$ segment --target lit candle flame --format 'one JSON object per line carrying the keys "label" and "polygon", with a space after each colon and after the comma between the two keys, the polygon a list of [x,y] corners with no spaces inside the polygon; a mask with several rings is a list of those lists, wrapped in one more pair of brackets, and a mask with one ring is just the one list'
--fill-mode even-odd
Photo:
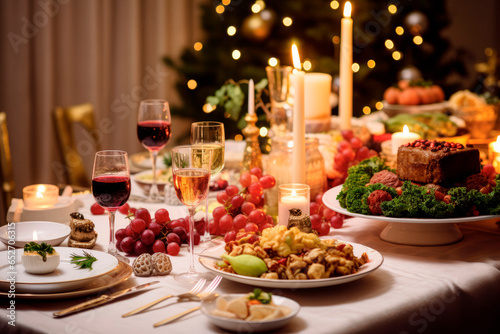
{"label": "lit candle flame", "polygon": [[404,133],[408,134],[409,133],[410,133],[409,129],[407,125],[404,125],[403,132]]}
{"label": "lit candle flame", "polygon": [[37,241],[38,239],[36,230],[34,230],[33,233],[33,241]]}
{"label": "lit candle flame", "polygon": [[297,47],[294,43],[292,46],[292,55],[294,68],[297,70],[301,70],[301,64],[299,55]]}
{"label": "lit candle flame", "polygon": [[44,194],[42,194],[46,191],[46,187],[43,185],[39,185],[37,188],[36,197],[39,198],[43,198],[44,196]]}
{"label": "lit candle flame", "polygon": [[497,138],[496,142],[493,143],[493,148],[494,152],[499,153],[500,153],[500,134]]}
{"label": "lit candle flame", "polygon": [[297,195],[296,190],[294,189],[292,189],[291,196],[294,197]]}
{"label": "lit candle flame", "polygon": [[350,18],[351,17],[351,13],[352,7],[351,9],[351,4],[348,0],[345,4],[343,13],[344,17]]}

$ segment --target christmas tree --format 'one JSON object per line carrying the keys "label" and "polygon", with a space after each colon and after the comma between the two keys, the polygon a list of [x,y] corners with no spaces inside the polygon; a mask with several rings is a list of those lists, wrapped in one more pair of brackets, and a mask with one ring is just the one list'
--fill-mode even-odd
{"label": "christmas tree", "polygon": [[[292,65],[290,50],[293,43],[298,44],[305,71],[325,72],[338,78],[340,43],[340,24],[344,4],[338,1],[320,0],[269,0],[265,1],[223,0],[202,5],[202,27],[206,33],[206,38],[184,51],[178,61],[165,57],[166,64],[180,74],[176,87],[183,102],[183,106],[173,106],[173,112],[199,119],[224,120],[229,137],[239,133],[246,108],[242,107],[246,86],[225,92],[233,96],[235,103],[216,108],[207,103],[206,98],[212,95],[229,80],[238,81],[252,78],[257,82],[266,77],[265,66],[277,64]],[[353,32],[354,116],[360,116],[382,108],[381,100],[385,89],[396,82],[401,75],[410,78],[418,76],[442,85],[451,74],[466,75],[461,51],[452,49],[450,43],[439,34],[449,23],[444,0],[398,1],[357,0],[352,2],[354,26]],[[261,122],[266,120],[264,114],[260,113]],[[449,87],[448,95],[456,88]],[[335,107],[331,114],[338,113]]]}

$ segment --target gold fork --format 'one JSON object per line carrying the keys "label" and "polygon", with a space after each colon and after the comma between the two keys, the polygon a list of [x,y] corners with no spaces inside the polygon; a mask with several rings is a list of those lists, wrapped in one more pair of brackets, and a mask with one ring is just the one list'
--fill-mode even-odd
{"label": "gold fork", "polygon": [[196,297],[196,294],[199,293],[205,284],[206,280],[204,279],[200,279],[196,284],[189,292],[177,295],[168,295],[160,298],[148,304],[138,308],[123,315],[121,316],[124,317],[128,317],[142,312],[163,301],[173,297],[183,298]]}
{"label": "gold fork", "polygon": [[[199,301],[210,300],[215,298],[219,295],[213,292],[217,287],[222,279],[222,276],[216,276],[209,286],[201,293],[197,295]],[[155,328],[169,323],[186,315],[200,309],[201,305],[193,308],[158,322],[153,325]],[[192,300],[196,300],[191,298],[190,298]]]}

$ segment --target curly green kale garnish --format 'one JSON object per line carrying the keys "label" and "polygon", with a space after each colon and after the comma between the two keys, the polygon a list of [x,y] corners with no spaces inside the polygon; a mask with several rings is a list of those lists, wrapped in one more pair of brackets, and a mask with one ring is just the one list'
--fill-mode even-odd
{"label": "curly green kale garnish", "polygon": [[263,304],[270,304],[272,300],[272,294],[267,292],[262,291],[261,289],[255,288],[253,292],[249,294],[248,299],[251,300],[257,300],[261,302]]}
{"label": "curly green kale garnish", "polygon": [[43,261],[46,262],[47,258],[47,254],[53,254],[55,251],[52,246],[47,244],[43,242],[39,244],[35,242],[30,242],[24,245],[24,252],[36,252],[41,256],[42,256]]}
{"label": "curly green kale garnish", "polygon": [[84,269],[86,268],[92,270],[92,266],[95,261],[97,261],[97,258],[93,257],[89,252],[83,251],[83,256],[72,253],[70,257],[71,257],[71,259],[70,263],[75,264],[80,269]]}

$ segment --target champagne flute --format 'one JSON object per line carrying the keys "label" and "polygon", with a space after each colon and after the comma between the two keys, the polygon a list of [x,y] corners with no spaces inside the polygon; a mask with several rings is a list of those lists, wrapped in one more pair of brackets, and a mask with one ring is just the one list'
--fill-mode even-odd
{"label": "champagne flute", "polygon": [[110,241],[108,247],[108,252],[124,262],[129,263],[128,258],[121,256],[117,251],[115,240],[115,233],[114,229],[115,215],[116,210],[127,202],[129,198],[131,190],[130,173],[127,154],[125,151],[115,150],[96,151],[93,169],[92,182],[92,192],[96,202],[108,212],[109,222]]}
{"label": "champagne flute", "polygon": [[[212,160],[211,177],[215,176],[220,173],[224,166],[225,137],[224,124],[220,122],[210,121],[192,122],[191,129],[191,145],[195,147],[201,147],[212,150]],[[211,246],[215,245],[211,241],[211,236],[208,227],[209,218],[208,207],[208,195],[205,204],[206,208],[205,227],[205,232],[202,239],[202,244],[206,246]]]}
{"label": "champagne flute", "polygon": [[207,150],[190,146],[180,146],[172,148],[172,161],[173,183],[176,194],[179,200],[188,207],[189,215],[189,238],[190,266],[188,272],[179,274],[174,276],[175,280],[186,282],[196,282],[202,275],[196,272],[194,265],[194,218],[196,206],[207,197],[210,177],[212,157],[212,150]]}
{"label": "champagne flute", "polygon": [[152,164],[152,184],[149,193],[148,202],[162,202],[162,198],[159,193],[156,180],[156,164],[158,153],[168,142],[171,136],[171,116],[168,101],[157,99],[153,99],[149,100],[144,100],[140,102],[138,113],[137,134],[140,142],[150,153]]}

